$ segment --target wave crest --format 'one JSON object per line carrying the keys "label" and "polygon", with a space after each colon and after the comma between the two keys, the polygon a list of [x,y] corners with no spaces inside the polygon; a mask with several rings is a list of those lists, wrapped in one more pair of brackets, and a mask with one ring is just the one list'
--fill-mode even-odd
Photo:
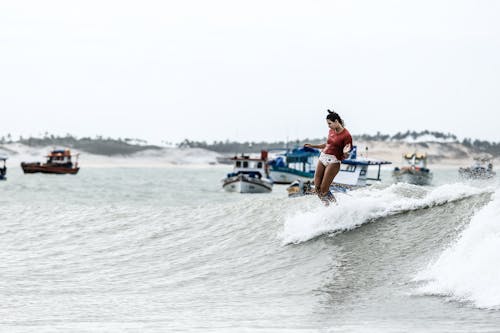
{"label": "wave crest", "polygon": [[500,309],[500,250],[500,225],[498,217],[500,213],[500,190],[496,190],[491,201],[474,215],[469,225],[462,233],[457,242],[444,251],[439,258],[416,276],[415,280],[426,282],[423,286],[418,289],[418,294],[448,296],[457,301],[469,302],[480,308]]}
{"label": "wave crest", "polygon": [[489,189],[481,189],[460,183],[443,185],[436,188],[426,188],[402,183],[398,183],[382,189],[368,188],[350,192],[349,196],[338,194],[338,205],[323,208],[317,199],[309,197],[308,202],[315,199],[315,205],[300,206],[294,214],[285,218],[283,230],[281,237],[284,244],[295,244],[307,241],[324,234],[354,229],[365,223],[381,218],[409,211],[440,205],[489,191]]}

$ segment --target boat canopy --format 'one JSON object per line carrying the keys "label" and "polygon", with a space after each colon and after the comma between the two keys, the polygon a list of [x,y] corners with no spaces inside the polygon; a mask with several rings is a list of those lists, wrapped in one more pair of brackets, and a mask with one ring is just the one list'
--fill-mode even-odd
{"label": "boat canopy", "polygon": [[427,157],[425,153],[415,153],[416,160],[417,159],[426,159]]}
{"label": "boat canopy", "polygon": [[319,156],[321,152],[317,149],[308,147],[303,147],[301,148],[296,148],[289,152],[285,153],[286,158],[288,163],[307,163],[310,158],[315,156]]}
{"label": "boat canopy", "polygon": [[392,162],[383,160],[369,159],[344,159],[346,160],[342,160],[342,164],[353,165],[381,165],[392,164]]}
{"label": "boat canopy", "polygon": [[57,150],[52,150],[47,157],[62,156],[71,157],[71,153],[69,149],[55,149]]}
{"label": "boat canopy", "polygon": [[416,153],[405,153],[403,156],[405,159],[410,160],[414,157],[417,159],[426,159],[427,157],[426,153],[420,153],[414,152]]}

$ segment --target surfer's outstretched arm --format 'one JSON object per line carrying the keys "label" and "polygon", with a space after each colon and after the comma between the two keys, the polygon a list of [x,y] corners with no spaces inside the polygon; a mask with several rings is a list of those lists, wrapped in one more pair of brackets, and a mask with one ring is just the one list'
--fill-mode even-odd
{"label": "surfer's outstretched arm", "polygon": [[321,144],[315,145],[307,143],[303,145],[305,146],[303,147],[313,148],[320,149],[324,149],[326,146],[326,144]]}

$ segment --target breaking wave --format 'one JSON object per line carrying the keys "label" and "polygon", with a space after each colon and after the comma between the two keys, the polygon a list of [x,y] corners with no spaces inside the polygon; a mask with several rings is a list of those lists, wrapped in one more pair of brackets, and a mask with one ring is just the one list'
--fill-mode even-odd
{"label": "breaking wave", "polygon": [[474,215],[469,225],[454,244],[444,251],[439,258],[416,276],[415,280],[425,282],[417,291],[420,294],[446,296],[453,300],[470,303],[479,308],[500,309],[500,251],[500,190],[496,190],[491,201]]}
{"label": "breaking wave", "polygon": [[314,197],[300,198],[302,206],[295,210],[294,214],[285,218],[283,229],[281,236],[283,244],[295,244],[307,241],[321,235],[354,229],[365,223],[381,218],[409,211],[440,205],[465,198],[492,190],[487,188],[482,189],[461,183],[443,185],[436,188],[426,188],[402,183],[398,183],[382,189],[370,188],[353,191],[348,195],[344,194],[337,195],[338,204],[323,208],[318,199]]}

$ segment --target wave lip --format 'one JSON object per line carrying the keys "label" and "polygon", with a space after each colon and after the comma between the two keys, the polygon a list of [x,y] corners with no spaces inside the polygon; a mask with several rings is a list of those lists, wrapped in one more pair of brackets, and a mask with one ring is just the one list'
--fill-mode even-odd
{"label": "wave lip", "polygon": [[474,215],[469,225],[462,233],[460,237],[455,243],[442,253],[440,257],[415,277],[415,281],[423,281],[425,284],[417,290],[418,294],[447,296],[454,300],[470,303],[479,308],[500,309],[500,219],[500,190],[496,190],[491,201]]}
{"label": "wave lip", "polygon": [[489,191],[490,189],[482,189],[461,183],[443,185],[433,189],[429,189],[417,186],[402,183],[398,183],[383,189],[370,188],[353,191],[349,197],[343,195],[339,197],[338,205],[325,208],[319,208],[319,200],[316,208],[305,207],[293,215],[286,218],[281,236],[283,244],[295,244],[307,241],[324,234],[353,229],[373,220],[405,212],[439,205]]}

